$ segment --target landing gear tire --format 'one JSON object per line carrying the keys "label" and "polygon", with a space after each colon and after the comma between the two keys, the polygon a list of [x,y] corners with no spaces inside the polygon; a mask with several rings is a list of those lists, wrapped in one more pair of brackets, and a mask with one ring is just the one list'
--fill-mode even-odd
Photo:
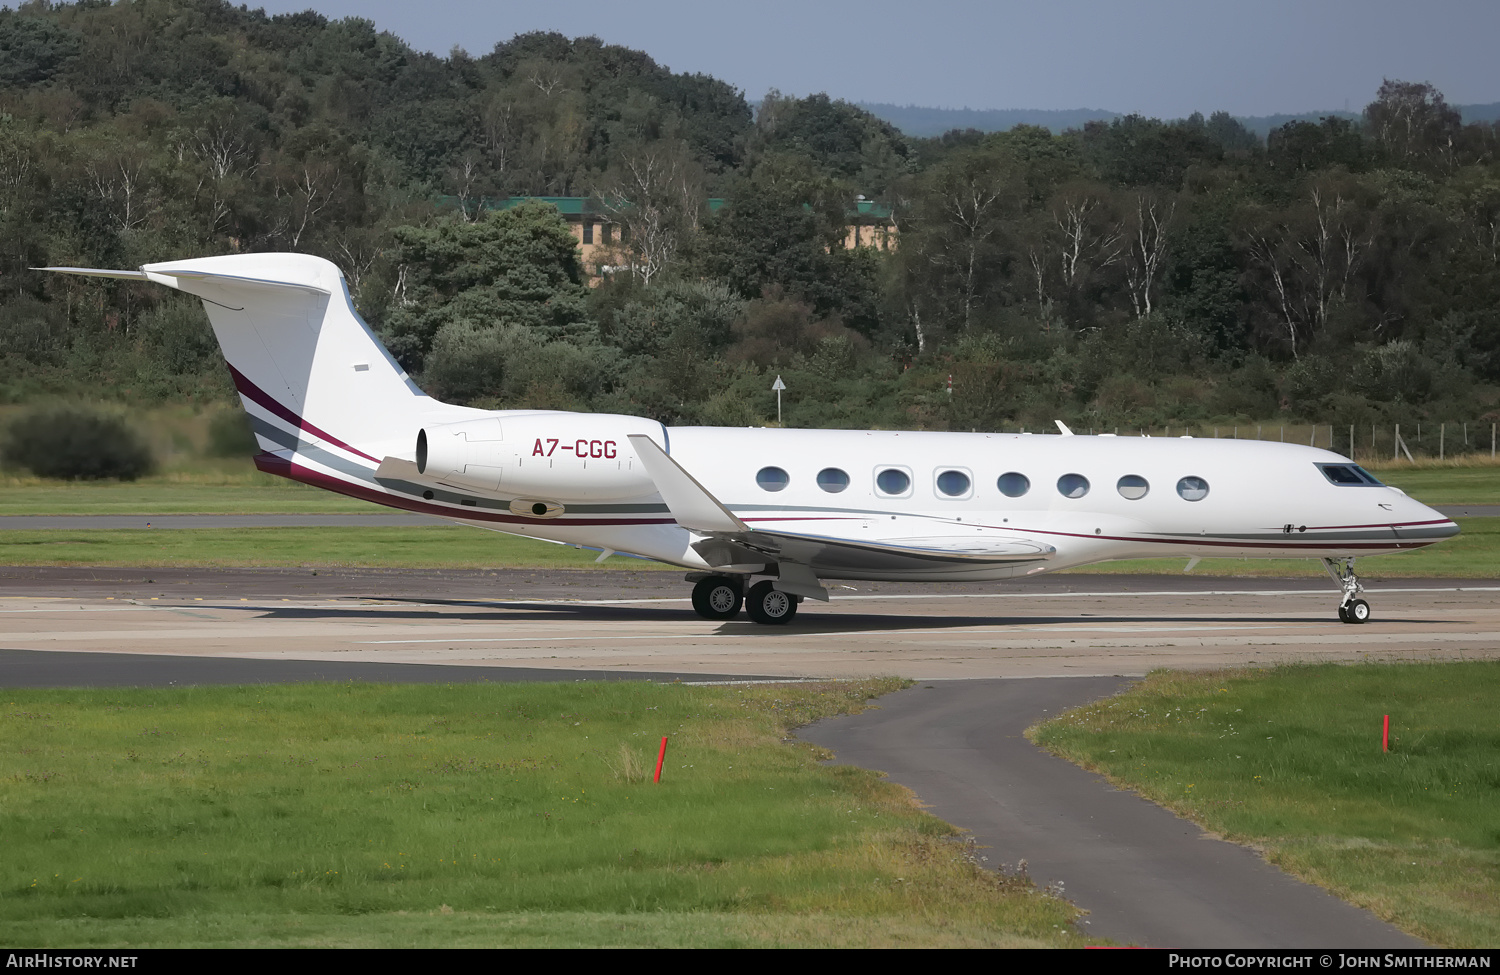
{"label": "landing gear tire", "polygon": [[769,580],[765,580],[751,587],[745,598],[745,607],[751,619],[756,623],[768,625],[783,625],[788,623],[796,616],[798,600],[791,594],[777,591]]}
{"label": "landing gear tire", "polygon": [[1368,602],[1362,599],[1355,599],[1345,606],[1340,608],[1340,616],[1344,622],[1354,624],[1361,624],[1369,620],[1371,612]]}
{"label": "landing gear tire", "polygon": [[743,600],[741,586],[736,580],[723,576],[704,579],[695,584],[692,594],[692,604],[695,611],[702,618],[714,621],[723,621],[732,619],[739,614]]}

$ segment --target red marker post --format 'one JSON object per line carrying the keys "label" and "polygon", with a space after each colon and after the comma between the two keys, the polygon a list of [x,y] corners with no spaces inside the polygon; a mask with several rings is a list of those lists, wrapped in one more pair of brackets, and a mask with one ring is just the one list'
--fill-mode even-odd
{"label": "red marker post", "polygon": [[1389,729],[1390,717],[1388,714],[1384,716],[1382,742],[1382,750],[1384,754],[1389,751]]}
{"label": "red marker post", "polygon": [[661,744],[657,763],[653,780],[654,783],[659,783],[668,741],[667,736],[663,736]]}

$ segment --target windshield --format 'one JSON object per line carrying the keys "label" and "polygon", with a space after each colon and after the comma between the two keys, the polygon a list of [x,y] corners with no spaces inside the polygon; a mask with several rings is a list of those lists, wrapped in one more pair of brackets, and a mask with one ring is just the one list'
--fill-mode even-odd
{"label": "windshield", "polygon": [[1352,463],[1344,464],[1316,464],[1318,468],[1329,482],[1339,486],[1383,486],[1379,481],[1361,467]]}

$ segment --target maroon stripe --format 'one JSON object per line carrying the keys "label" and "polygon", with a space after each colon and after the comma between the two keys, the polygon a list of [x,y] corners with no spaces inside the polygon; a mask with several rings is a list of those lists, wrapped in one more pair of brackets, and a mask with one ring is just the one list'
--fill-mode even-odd
{"label": "maroon stripe", "polygon": [[1095,540],[1102,540],[1197,547],[1203,546],[1229,548],[1275,549],[1299,551],[1308,550],[1325,550],[1336,545],[1340,549],[1381,550],[1425,547],[1442,539],[1435,539],[1418,541],[1394,539],[1390,542],[1340,543],[1335,539],[1310,539],[1302,543],[1223,541],[1206,539],[1160,538],[1085,534],[1081,533],[1027,529],[1009,526],[982,526],[1002,531],[1018,532],[1030,535],[1047,535]]}
{"label": "maroon stripe", "polygon": [[[272,454],[262,452],[253,458],[258,470],[333,492],[403,510],[446,518],[520,525],[536,525],[540,520],[476,508],[455,508],[391,494],[315,471]],[[550,520],[555,523],[570,526],[622,526],[676,524],[673,518],[570,518]]]}
{"label": "maroon stripe", "polygon": [[363,458],[379,464],[380,460],[357,449],[308,422],[276,400],[246,377],[231,364],[229,366],[233,380],[238,391],[270,412],[296,427],[311,434],[321,440],[325,440]]}

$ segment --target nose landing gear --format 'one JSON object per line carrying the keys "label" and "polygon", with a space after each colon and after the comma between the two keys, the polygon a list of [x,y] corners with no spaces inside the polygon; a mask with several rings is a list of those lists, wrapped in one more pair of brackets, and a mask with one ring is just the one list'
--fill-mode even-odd
{"label": "nose landing gear", "polygon": [[1338,616],[1343,623],[1358,624],[1366,622],[1371,617],[1371,610],[1368,602],[1358,596],[1364,589],[1354,571],[1354,557],[1345,558],[1323,558],[1322,562],[1332,578],[1342,589],[1342,598],[1338,608]]}

